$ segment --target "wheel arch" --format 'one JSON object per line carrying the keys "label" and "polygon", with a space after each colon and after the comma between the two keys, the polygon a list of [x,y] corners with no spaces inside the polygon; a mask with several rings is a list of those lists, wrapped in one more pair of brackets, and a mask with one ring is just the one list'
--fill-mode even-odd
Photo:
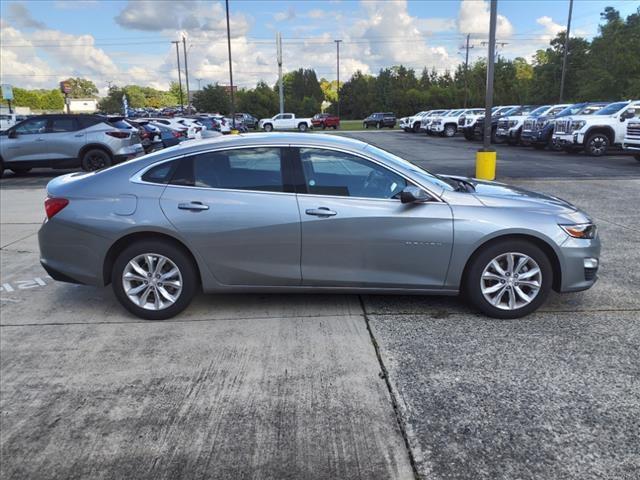
{"label": "wheel arch", "polygon": [[202,273],[198,262],[189,248],[180,240],[175,237],[168,234],[154,231],[138,231],[127,234],[121,237],[112,244],[105,255],[102,274],[103,284],[107,285],[111,283],[111,275],[114,263],[118,256],[123,250],[137,241],[160,240],[171,244],[182,250],[192,261],[197,273],[197,275],[201,283],[203,282]]}
{"label": "wheel arch", "polygon": [[615,133],[611,126],[605,125],[603,126],[594,126],[588,129],[584,136],[585,142],[592,135],[596,133],[602,133],[606,135],[610,141],[610,145],[613,145],[615,142]]}
{"label": "wheel arch", "polygon": [[467,259],[461,277],[460,285],[463,286],[470,267],[473,261],[483,250],[496,243],[508,240],[522,240],[530,242],[542,250],[549,259],[552,267],[553,275],[552,287],[554,291],[559,292],[562,284],[562,267],[558,256],[554,248],[545,240],[535,235],[520,233],[509,233],[496,236],[486,240],[476,247],[472,253]]}
{"label": "wheel arch", "polygon": [[83,146],[80,150],[78,154],[78,159],[81,160],[88,151],[95,149],[101,150],[108,154],[113,161],[114,155],[111,149],[107,146],[103,144],[97,143],[90,143]]}

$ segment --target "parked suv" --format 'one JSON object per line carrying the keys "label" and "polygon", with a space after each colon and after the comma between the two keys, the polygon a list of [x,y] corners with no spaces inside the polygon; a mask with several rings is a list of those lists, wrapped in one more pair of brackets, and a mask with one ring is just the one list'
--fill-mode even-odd
{"label": "parked suv", "polygon": [[589,156],[601,156],[607,154],[610,148],[615,145],[620,146],[623,142],[627,129],[628,120],[634,117],[640,110],[640,100],[630,101],[614,102],[592,115],[576,115],[556,120],[553,138],[566,152],[577,152],[584,149]]}
{"label": "parked suv", "polygon": [[[516,115],[521,107],[512,105],[510,106],[501,106],[493,107],[490,120],[491,122],[491,143],[497,143],[496,133],[498,125],[498,121],[503,117],[511,115]],[[471,141],[477,139],[482,139],[484,132],[484,123],[485,117],[483,115],[478,117],[473,121],[467,124],[463,130],[463,134],[466,139]]]}
{"label": "parked suv", "polygon": [[239,121],[243,125],[248,129],[258,130],[258,119],[252,115],[248,113],[236,113],[235,115],[236,125]]}
{"label": "parked suv", "polygon": [[71,168],[81,166],[84,171],[97,170],[135,157],[144,153],[137,129],[130,126],[126,129],[118,128],[105,117],[94,115],[59,115],[43,115],[32,117],[19,123],[2,133],[0,144],[0,173],[7,167],[16,173],[25,173],[36,167],[61,168]]}
{"label": "parked suv", "polygon": [[394,113],[388,112],[377,112],[379,113],[374,113],[364,119],[363,124],[363,128],[375,127],[379,129],[385,127],[394,128],[396,124],[396,117]]}
{"label": "parked suv", "polygon": [[530,117],[524,123],[521,138],[522,142],[540,150],[548,147],[552,149],[558,149],[553,140],[554,120],[572,115],[590,115],[598,111],[608,104],[605,102],[584,102],[568,106],[556,113],[556,107],[536,118]]}
{"label": "parked suv", "polygon": [[495,136],[498,142],[501,143],[505,142],[511,145],[516,145],[520,143],[520,137],[524,121],[531,115],[537,114],[547,110],[550,106],[525,105],[512,112],[500,118],[497,123],[497,128]]}

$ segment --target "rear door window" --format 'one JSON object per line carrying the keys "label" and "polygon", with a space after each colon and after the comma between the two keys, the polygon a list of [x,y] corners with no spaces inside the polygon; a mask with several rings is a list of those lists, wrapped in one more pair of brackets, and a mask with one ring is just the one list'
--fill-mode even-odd
{"label": "rear door window", "polygon": [[76,119],[71,117],[59,117],[51,120],[51,123],[49,131],[52,133],[57,133],[72,132],[78,130],[78,123]]}

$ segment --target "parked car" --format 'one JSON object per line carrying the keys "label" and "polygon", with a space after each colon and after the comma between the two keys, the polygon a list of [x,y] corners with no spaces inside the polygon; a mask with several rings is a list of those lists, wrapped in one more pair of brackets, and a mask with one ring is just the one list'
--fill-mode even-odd
{"label": "parked car", "polygon": [[625,137],[622,145],[623,149],[631,151],[635,153],[634,158],[640,162],[640,108],[636,108],[635,111],[634,117],[630,119],[627,125],[627,129]]}
{"label": "parked car", "polygon": [[340,124],[340,119],[338,116],[327,113],[320,113],[313,116],[312,119],[312,124],[314,128],[319,128],[323,129],[330,128],[337,129]]}
{"label": "parked car", "polygon": [[417,133],[420,129],[420,122],[422,118],[425,114],[429,113],[429,111],[420,111],[412,116],[404,117],[400,118],[398,123],[399,127],[408,133]]}
{"label": "parked car", "polygon": [[14,113],[2,113],[0,116],[0,132],[4,131],[8,129],[17,123],[26,119],[27,118],[25,115],[21,115]]}
{"label": "parked car", "polygon": [[438,134],[447,137],[452,137],[457,133],[458,127],[458,119],[465,111],[463,108],[458,110],[452,110],[446,111],[436,117],[430,122],[429,129],[432,134]]}
{"label": "parked car", "polygon": [[163,148],[167,148],[176,145],[187,139],[186,133],[180,130],[163,125],[156,125],[160,132],[160,136]]}
{"label": "parked car", "polygon": [[530,145],[537,149],[543,149],[548,147],[552,149],[557,149],[553,141],[554,120],[571,115],[591,115],[608,104],[605,102],[585,102],[568,106],[555,114],[555,108],[544,114],[537,117],[525,120],[521,137],[521,141],[525,144]]}
{"label": "parked car", "polygon": [[542,112],[548,109],[550,106],[524,105],[512,111],[507,115],[503,115],[497,122],[497,129],[495,135],[495,141],[498,143],[507,143],[511,145],[516,145],[520,143],[520,136],[523,124],[526,118],[527,118],[535,112]]}
{"label": "parked car", "polygon": [[188,138],[193,139],[201,137],[201,132],[204,126],[194,119],[190,119],[176,116],[170,118],[150,118],[149,120],[154,124],[158,124],[180,129],[186,133]]}
{"label": "parked car", "polygon": [[458,130],[463,131],[466,126],[472,126],[478,118],[484,115],[485,110],[481,108],[472,108],[466,110],[458,119]]}
{"label": "parked car", "polygon": [[419,120],[420,124],[418,130],[421,131],[426,131],[427,135],[431,135],[430,126],[432,121],[440,115],[442,115],[446,110],[431,110],[424,114]]}
{"label": "parked car", "polygon": [[[498,142],[496,135],[499,120],[506,116],[517,114],[518,110],[521,106],[500,106],[492,108],[492,114],[490,119],[491,123],[491,142],[494,143]],[[468,140],[482,139],[484,134],[484,126],[485,118],[483,114],[475,120],[472,125],[467,125],[463,130],[464,137]]]}
{"label": "parked car", "polygon": [[160,129],[156,126],[151,124],[148,120],[136,119],[127,119],[127,123],[138,127],[141,142],[146,154],[158,148],[162,145]]}
{"label": "parked car", "polygon": [[236,122],[240,121],[247,129],[251,129],[256,130],[258,129],[258,119],[252,115],[248,113],[235,113]]}
{"label": "parked car", "polygon": [[56,114],[35,116],[21,122],[3,132],[0,142],[0,175],[7,167],[16,173],[25,173],[36,167],[55,168],[71,168],[81,166],[84,171],[98,170],[135,157],[144,153],[138,132],[136,128],[123,129],[113,125],[106,117],[91,115],[72,115]]}
{"label": "parked car", "polygon": [[[566,201],[495,182],[434,174],[370,144],[337,136],[275,133],[271,135],[226,136],[213,140],[194,141],[114,167],[98,175],[68,175],[55,178],[47,186],[46,219],[38,233],[41,263],[52,279],[99,286],[110,283],[120,304],[139,317],[158,320],[173,317],[188,306],[196,292],[333,292],[454,295],[462,290],[478,310],[496,318],[517,318],[531,313],[544,303],[550,291],[571,292],[589,289],[596,281],[600,251],[596,226],[588,215]],[[301,174],[301,182],[288,181]]]}
{"label": "parked car", "polygon": [[621,146],[625,136],[629,119],[633,118],[636,111],[640,106],[640,100],[631,101],[613,102],[592,115],[576,115],[563,118],[555,121],[553,140],[567,152],[577,152],[583,150],[590,156],[601,156],[607,154],[610,148],[614,146]]}
{"label": "parked car", "polygon": [[363,127],[366,129],[370,127],[375,127],[379,129],[386,127],[390,128],[394,128],[396,124],[396,118],[394,113],[388,112],[377,112],[379,113],[374,113],[367,117],[363,121]]}
{"label": "parked car", "polygon": [[314,127],[313,126],[311,118],[297,118],[295,114],[291,113],[285,113],[281,114],[278,114],[270,118],[261,119],[259,122],[259,128],[267,132],[270,132],[274,130],[297,130],[304,132]]}

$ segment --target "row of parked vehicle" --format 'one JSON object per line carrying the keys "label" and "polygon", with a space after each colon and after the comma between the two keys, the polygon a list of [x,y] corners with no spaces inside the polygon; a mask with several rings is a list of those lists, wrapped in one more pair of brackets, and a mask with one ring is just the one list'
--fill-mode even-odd
{"label": "row of parked vehicle", "polygon": [[[207,138],[230,133],[233,127],[233,120],[218,114],[202,114],[181,117],[129,117],[81,114],[77,115],[57,114],[31,116],[19,122],[0,133],[0,177],[6,168],[17,174],[25,174],[33,168],[81,168],[86,171],[98,170],[152,151],[172,146],[189,139]],[[240,113],[235,116],[235,128],[241,132],[257,128],[257,119],[249,114]]]}
{"label": "row of parked vehicle", "polygon": [[[539,105],[514,105],[493,107],[491,118],[491,139],[493,143],[531,146],[537,149],[563,150],[572,153],[583,151],[591,156],[601,156],[609,153],[612,148],[621,148],[636,152],[635,158],[640,160],[640,99],[615,102],[586,102],[574,104]],[[431,135],[439,134],[450,138],[460,131],[468,141],[482,140],[485,126],[485,111],[481,108],[434,110],[420,112],[413,116],[400,118],[400,127],[407,132],[425,132]]]}

